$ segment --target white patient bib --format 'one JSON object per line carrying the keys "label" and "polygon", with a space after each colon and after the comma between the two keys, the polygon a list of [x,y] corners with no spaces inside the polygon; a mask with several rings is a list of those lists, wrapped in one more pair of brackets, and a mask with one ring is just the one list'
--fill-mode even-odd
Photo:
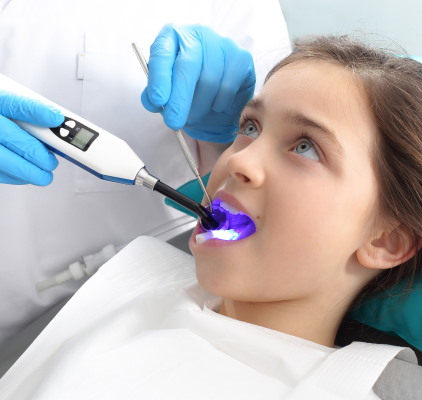
{"label": "white patient bib", "polygon": [[106,264],[79,290],[16,363],[0,381],[0,396],[1,400],[132,399],[260,399],[354,399],[377,399],[371,388],[386,365],[402,349],[397,347],[356,343],[339,350],[327,347],[279,332],[232,319],[212,311],[213,305],[219,299],[202,290],[196,281],[192,257],[165,243],[151,237],[139,237]]}

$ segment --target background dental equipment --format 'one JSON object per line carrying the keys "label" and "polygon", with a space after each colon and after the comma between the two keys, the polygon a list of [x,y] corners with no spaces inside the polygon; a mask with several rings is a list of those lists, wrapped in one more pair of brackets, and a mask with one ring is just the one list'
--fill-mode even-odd
{"label": "background dental equipment", "polygon": [[67,269],[51,278],[42,281],[37,283],[37,290],[41,292],[52,287],[60,285],[72,280],[79,280],[91,276],[105,263],[124,247],[123,245],[117,247],[110,243],[98,252],[94,254],[83,256],[77,261],[69,265],[68,269]]}

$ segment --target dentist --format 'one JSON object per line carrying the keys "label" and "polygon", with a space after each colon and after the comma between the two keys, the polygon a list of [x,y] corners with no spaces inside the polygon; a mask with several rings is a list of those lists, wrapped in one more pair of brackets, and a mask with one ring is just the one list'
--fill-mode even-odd
{"label": "dentist", "polygon": [[[217,152],[230,141],[242,107],[260,86],[267,70],[290,49],[285,22],[277,0],[251,1],[229,0],[197,1],[193,0],[144,2],[125,0],[120,2],[48,0],[0,0],[0,72],[127,141],[145,162],[149,170],[175,188],[193,177],[178,146],[172,129],[184,128],[189,146],[204,163],[201,170],[207,173],[206,156],[214,157],[200,140],[212,140],[218,143],[210,148]],[[62,113],[2,91],[0,86],[0,194],[1,198],[0,263],[2,277],[0,291],[0,344],[51,307],[77,290],[81,282],[71,282],[42,293],[37,292],[36,283],[59,273],[81,256],[97,252],[107,244],[123,245],[141,234],[159,236],[189,221],[189,217],[164,205],[162,199],[147,191],[102,181],[66,161],[59,160],[42,145],[16,126],[10,119],[20,119],[46,126],[58,126],[62,121]],[[149,62],[150,80],[146,80],[129,44],[137,40]],[[163,115],[149,113],[160,111],[164,105]],[[139,103],[140,92],[145,110]]]}

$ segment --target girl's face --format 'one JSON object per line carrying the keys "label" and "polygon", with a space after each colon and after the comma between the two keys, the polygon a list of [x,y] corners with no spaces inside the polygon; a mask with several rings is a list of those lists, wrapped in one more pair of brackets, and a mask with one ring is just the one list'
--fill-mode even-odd
{"label": "girl's face", "polygon": [[324,295],[331,290],[341,291],[345,284],[353,280],[359,267],[355,251],[366,242],[370,236],[376,213],[378,191],[372,158],[377,128],[361,86],[349,71],[336,65],[320,61],[294,62],[282,68],[269,79],[258,97],[248,103],[242,113],[239,134],[230,148],[223,153],[214,167],[208,186],[211,198],[219,198],[252,216],[257,228],[256,234],[239,241],[226,241],[210,240],[202,244],[195,244],[195,231],[189,245],[196,260],[198,279],[202,287],[212,293],[237,301],[262,302],[308,299]]}

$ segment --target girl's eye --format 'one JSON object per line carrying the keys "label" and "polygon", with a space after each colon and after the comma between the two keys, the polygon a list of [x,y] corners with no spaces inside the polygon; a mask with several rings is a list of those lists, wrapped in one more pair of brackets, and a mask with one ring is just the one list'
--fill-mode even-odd
{"label": "girl's eye", "polygon": [[315,161],[319,161],[321,159],[320,158],[314,144],[308,139],[303,139],[294,147],[293,151],[302,156],[310,159]]}
{"label": "girl's eye", "polygon": [[240,126],[239,133],[256,139],[259,135],[259,133],[258,129],[255,124],[251,121],[248,121]]}

